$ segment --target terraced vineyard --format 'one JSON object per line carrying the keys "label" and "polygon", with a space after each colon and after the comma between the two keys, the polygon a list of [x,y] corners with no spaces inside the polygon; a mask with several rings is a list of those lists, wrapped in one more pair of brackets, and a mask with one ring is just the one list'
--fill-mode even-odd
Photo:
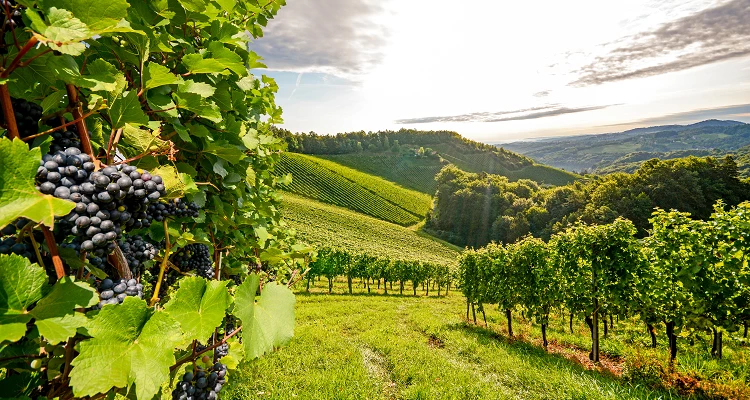
{"label": "terraced vineyard", "polygon": [[283,155],[276,169],[277,174],[291,174],[293,178],[288,190],[314,199],[348,208],[387,221],[406,226],[415,224],[422,220],[428,211],[431,203],[431,196],[412,190],[404,188],[386,180],[345,166],[335,162],[308,155],[288,153]]}
{"label": "terraced vineyard", "polygon": [[353,252],[387,256],[396,259],[415,259],[455,266],[460,249],[413,229],[406,228],[339,207],[319,202],[289,193],[285,193],[283,203],[284,218],[291,227],[296,229],[300,238],[313,244],[325,246],[335,245]]}
{"label": "terraced vineyard", "polygon": [[435,176],[446,163],[434,158],[418,158],[407,155],[389,152],[381,152],[379,153],[364,153],[333,155],[323,155],[318,157],[330,160],[361,171],[384,178],[400,185],[432,196],[435,192],[436,188]]}

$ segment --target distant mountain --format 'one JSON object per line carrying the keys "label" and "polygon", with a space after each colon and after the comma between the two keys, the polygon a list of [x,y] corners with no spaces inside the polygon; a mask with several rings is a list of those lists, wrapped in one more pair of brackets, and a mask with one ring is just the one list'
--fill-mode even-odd
{"label": "distant mountain", "polygon": [[638,128],[618,133],[592,134],[542,139],[534,141],[506,143],[498,146],[530,157],[537,162],[572,171],[586,171],[603,173],[621,170],[627,171],[636,169],[639,164],[649,158],[674,158],[688,156],[723,155],[750,144],[750,124],[737,121],[712,119],[688,125],[669,125]]}

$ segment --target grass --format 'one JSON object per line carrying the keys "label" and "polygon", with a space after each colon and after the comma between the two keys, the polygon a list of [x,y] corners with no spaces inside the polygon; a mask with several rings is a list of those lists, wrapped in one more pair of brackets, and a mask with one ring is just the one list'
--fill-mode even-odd
{"label": "grass", "polygon": [[[547,353],[539,347],[524,341],[509,341],[492,329],[503,316],[488,307],[491,329],[469,325],[463,319],[464,299],[457,291],[443,297],[420,297],[376,294],[368,295],[322,294],[326,282],[321,282],[313,294],[299,293],[297,297],[297,325],[294,339],[276,352],[248,363],[232,374],[223,399],[476,399],[658,399],[675,398],[668,393],[624,382],[613,376],[590,370],[561,355]],[[345,282],[338,282],[335,291],[345,291]]]}
{"label": "grass", "polygon": [[285,192],[282,212],[287,223],[298,231],[298,236],[309,243],[324,246],[334,245],[355,252],[361,252],[377,256],[384,255],[396,259],[415,259],[435,262],[448,265],[456,265],[459,248],[437,239],[415,228],[407,228],[371,217],[343,208],[323,203]]}
{"label": "grass", "polygon": [[404,226],[414,225],[423,219],[431,205],[431,196],[410,189],[404,188],[386,180],[345,166],[334,162],[313,156],[291,153],[285,153],[276,168],[278,174],[292,174],[293,179],[287,190],[321,201],[345,207],[377,218]]}

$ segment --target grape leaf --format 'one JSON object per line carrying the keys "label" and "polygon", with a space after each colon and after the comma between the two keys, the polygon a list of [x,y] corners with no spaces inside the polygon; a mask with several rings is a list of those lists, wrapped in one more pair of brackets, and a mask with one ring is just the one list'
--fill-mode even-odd
{"label": "grape leaf", "polygon": [[123,127],[126,123],[130,123],[138,125],[144,125],[148,124],[149,120],[142,110],[137,93],[134,91],[129,91],[120,96],[116,97],[111,103],[109,114],[112,121],[112,128],[115,129]]}
{"label": "grape leaf", "polygon": [[26,310],[42,297],[44,289],[48,286],[46,272],[36,264],[31,264],[26,258],[16,255],[0,255],[0,342],[19,340],[26,333],[26,324],[33,318]]}
{"label": "grape leaf", "polygon": [[254,359],[289,341],[294,335],[294,310],[295,298],[292,292],[287,288],[274,282],[266,283],[257,303],[255,299],[259,284],[259,277],[255,274],[251,274],[238,288],[235,295],[234,315],[242,321],[244,350],[246,359]]}
{"label": "grape leaf", "polygon": [[127,9],[130,5],[124,0],[44,0],[41,5],[45,8],[53,6],[70,11],[77,18],[87,25],[93,31],[105,31],[113,28],[119,25],[121,20],[127,17]]}
{"label": "grape leaf", "polygon": [[224,141],[220,141],[218,142],[210,143],[203,149],[207,153],[213,154],[233,164],[237,163],[241,160],[245,158],[245,154],[238,148]]}
{"label": "grape leaf", "polygon": [[217,123],[222,121],[223,117],[217,105],[210,101],[205,100],[199,95],[192,93],[175,93],[174,98],[179,108],[190,111],[201,117]]}
{"label": "grape leaf", "polygon": [[170,199],[181,198],[188,194],[196,193],[198,189],[190,175],[183,173],[178,173],[174,166],[169,165],[165,165],[151,171],[155,175],[162,176],[167,193],[166,196],[162,196],[163,199]]}
{"label": "grape leaf", "polygon": [[194,340],[205,341],[223,321],[227,308],[230,304],[231,298],[226,287],[228,281],[206,280],[200,277],[188,277],[180,281],[179,289],[165,306],[165,310],[180,323],[186,340]]}
{"label": "grape leaf", "polygon": [[86,45],[81,41],[91,37],[91,34],[87,26],[79,19],[74,17],[70,11],[51,7],[47,15],[50,24],[48,27],[36,11],[28,9],[25,14],[32,21],[31,28],[40,33],[34,35],[42,42],[46,44],[51,48],[65,54],[74,55],[81,55],[86,49]]}
{"label": "grape leaf", "polygon": [[223,43],[214,41],[208,44],[208,49],[211,53],[212,59],[218,62],[225,68],[230,70],[239,76],[245,76],[249,74],[242,59],[239,55],[235,53],[231,50],[224,47]]}
{"label": "grape leaf", "polygon": [[86,325],[87,320],[83,313],[75,312],[75,308],[86,308],[95,305],[99,300],[97,292],[88,284],[84,282],[78,282],[67,276],[59,280],[53,287],[51,292],[39,301],[30,314],[35,318],[35,323],[41,335],[53,344],[61,342],[75,335],[77,329]]}
{"label": "grape leaf", "polygon": [[202,97],[210,97],[215,93],[216,89],[212,86],[206,83],[200,82],[196,82],[192,80],[187,80],[182,84],[178,88],[179,92],[186,93],[192,93],[200,95]]}
{"label": "grape leaf", "polygon": [[166,85],[177,84],[183,81],[180,76],[174,74],[166,67],[153,62],[148,62],[144,71],[144,76],[145,88],[146,90],[157,87]]}
{"label": "grape leaf", "polygon": [[151,132],[137,128],[129,124],[125,124],[123,128],[122,136],[119,149],[128,157],[134,157],[141,154],[149,152],[156,152],[167,151],[170,147],[169,142],[160,139],[158,132]]}
{"label": "grape leaf", "polygon": [[21,217],[25,217],[53,228],[55,216],[62,216],[67,214],[76,206],[73,202],[56,198],[50,195],[43,194],[36,189],[34,180],[41,156],[40,148],[29,149],[27,145],[18,138],[12,141],[7,138],[0,138],[0,228]]}
{"label": "grape leaf", "polygon": [[175,362],[174,348],[181,340],[179,323],[164,311],[154,311],[142,300],[135,297],[127,297],[121,305],[104,307],[90,323],[88,331],[92,338],[79,343],[79,354],[72,362],[73,367],[70,374],[70,383],[76,397],[92,396],[98,393],[105,393],[113,387],[123,388],[135,384],[135,393],[139,399],[150,399],[159,392],[162,383],[168,380],[170,375],[169,367]]}

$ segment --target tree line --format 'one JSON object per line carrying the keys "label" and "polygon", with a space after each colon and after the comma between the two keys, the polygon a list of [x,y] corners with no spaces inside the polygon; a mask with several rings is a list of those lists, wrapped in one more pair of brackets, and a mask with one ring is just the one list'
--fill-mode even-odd
{"label": "tree line", "polygon": [[713,203],[722,198],[730,207],[750,198],[750,183],[740,179],[737,165],[731,155],[722,159],[690,157],[663,161],[655,159],[647,161],[634,174],[618,173],[602,176],[588,176],[584,179],[565,186],[545,187],[531,180],[510,181],[505,177],[498,175],[468,173],[448,164],[436,177],[438,183],[433,211],[427,217],[426,230],[457,245],[479,247],[492,242],[512,243],[529,234],[547,241],[555,232],[560,232],[580,221],[589,224],[607,224],[622,216],[632,221],[639,237],[644,236],[649,226],[649,219],[653,208],[674,209],[690,213],[695,218],[705,219],[711,216]]}
{"label": "tree line", "polygon": [[453,131],[423,131],[411,129],[400,129],[396,131],[389,130],[373,132],[359,131],[355,132],[339,133],[332,135],[318,134],[314,132],[306,133],[294,133],[285,129],[276,127],[274,131],[275,135],[286,142],[288,151],[292,152],[315,155],[348,154],[366,151],[375,152],[391,151],[399,152],[402,146],[408,146],[416,149],[420,147],[428,148],[448,144],[453,146],[465,153],[478,152],[483,152],[496,155],[509,169],[515,169],[534,164],[531,159],[496,146],[470,140]]}
{"label": "tree line", "polygon": [[485,304],[497,304],[506,314],[509,333],[512,337],[512,313],[519,310],[528,318],[541,325],[543,344],[547,346],[546,328],[554,311],[569,314],[571,333],[573,317],[583,318],[590,330],[592,342],[590,357],[594,362],[599,360],[599,322],[604,319],[605,338],[607,334],[606,318],[638,316],[651,336],[652,347],[656,347],[655,325],[662,323],[666,331],[671,361],[677,357],[678,338],[707,333],[713,334],[712,356],[722,358],[723,333],[741,333],[746,339],[750,314],[750,268],[747,263],[750,252],[750,201],[728,209],[720,200],[707,220],[695,219],[690,213],[657,209],[649,220],[649,235],[639,240],[635,223],[620,217],[610,224],[594,225],[578,224],[555,234],[546,242],[528,235],[512,245],[492,243],[485,247],[464,252],[459,261],[458,282],[467,299],[466,319],[471,308],[476,323],[476,311],[483,312]]}
{"label": "tree line", "polygon": [[346,277],[350,295],[353,291],[353,283],[355,279],[362,279],[369,293],[372,285],[377,285],[378,290],[383,287],[384,293],[388,294],[389,287],[393,292],[393,283],[397,283],[398,294],[403,294],[405,287],[411,286],[412,291],[415,296],[420,285],[425,289],[425,295],[429,295],[430,288],[437,288],[437,295],[447,294],[454,279],[454,271],[447,265],[417,260],[406,260],[352,253],[346,250],[326,247],[318,250],[317,258],[309,264],[309,269],[306,274],[306,290],[309,291],[310,285],[315,278],[324,277],[328,280],[328,292],[332,293],[333,281],[338,277]]}

